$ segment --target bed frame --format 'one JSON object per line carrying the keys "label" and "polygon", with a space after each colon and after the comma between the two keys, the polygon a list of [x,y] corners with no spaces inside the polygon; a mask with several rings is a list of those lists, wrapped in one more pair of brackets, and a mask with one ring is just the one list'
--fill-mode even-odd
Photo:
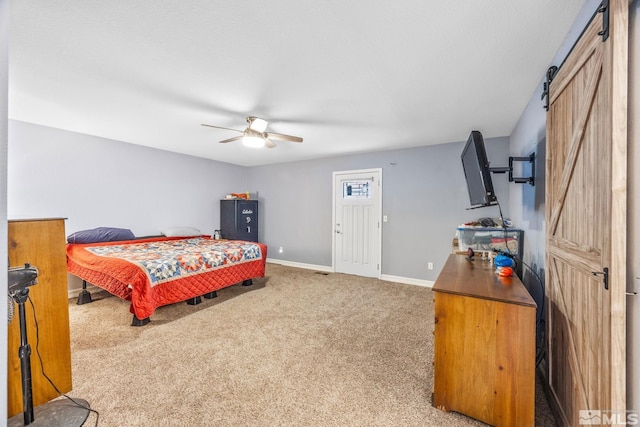
{"label": "bed frame", "polygon": [[[87,281],[83,279],[82,282],[82,289],[78,295],[76,303],[78,305],[82,305],[93,302],[91,294],[87,288]],[[206,299],[212,299],[217,297],[217,291],[212,291],[199,296],[190,298],[185,301],[188,305],[199,305],[202,301],[202,296]],[[138,319],[134,313],[131,326],[144,326],[150,322],[150,316],[143,319]],[[241,286],[252,286],[253,283],[252,279],[248,279],[241,282]]]}
{"label": "bed frame", "polygon": [[[82,289],[77,298],[77,304],[82,305],[92,302],[92,297],[87,287],[88,282],[114,295],[131,302],[130,310],[133,315],[131,326],[144,326],[150,322],[150,316],[158,307],[183,301],[190,305],[201,304],[202,298],[211,299],[217,297],[217,290],[240,283],[244,286],[252,286],[253,278],[264,277],[267,245],[253,242],[233,241],[223,242],[213,241],[207,236],[200,236],[196,239],[183,238],[151,238],[142,240],[124,241],[90,244],[67,244],[67,271],[82,279]],[[158,284],[151,284],[151,274],[134,258],[127,258],[128,255],[108,256],[101,252],[119,248],[140,247],[140,243],[150,245],[152,255],[165,254],[160,246],[168,242],[171,255],[165,255],[172,260],[182,257],[188,260],[194,257],[193,250],[200,250],[199,244],[204,245],[201,252],[195,252],[196,260],[208,260],[195,266],[184,276],[164,279]],[[213,266],[211,260],[217,260],[221,265]],[[207,267],[200,272],[199,267],[205,263]],[[181,245],[185,245],[185,253],[181,252]],[[184,264],[185,269],[191,268],[189,264]],[[192,246],[182,242],[188,240]],[[227,252],[230,257],[224,258]]]}

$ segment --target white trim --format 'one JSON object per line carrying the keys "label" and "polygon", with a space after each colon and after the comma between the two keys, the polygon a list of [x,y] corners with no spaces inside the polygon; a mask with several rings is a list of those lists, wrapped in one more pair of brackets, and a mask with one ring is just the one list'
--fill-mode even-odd
{"label": "white trim", "polygon": [[325,272],[333,273],[334,271],[333,267],[329,266],[316,265],[289,261],[270,258],[267,258],[266,262],[286,266],[305,269],[314,270]]}
{"label": "white trim", "polygon": [[[324,272],[334,273],[334,270],[332,266],[326,266],[295,262],[270,258],[267,258],[266,262],[291,267]],[[380,280],[392,282],[432,288],[435,283],[432,281],[392,275],[381,274],[379,278]],[[76,299],[82,290],[81,288],[75,288],[73,289],[68,289],[68,299]],[[91,284],[87,283],[87,290],[92,293],[100,291],[103,289]]]}
{"label": "white trim", "polygon": [[382,274],[380,278],[382,280],[398,283],[408,284],[413,285],[431,288],[433,287],[434,283],[433,281],[405,277]]}
{"label": "white trim", "polygon": [[[334,272],[333,268],[329,266],[316,265],[312,264],[301,263],[283,260],[267,258],[267,262],[270,263],[286,266],[332,273]],[[432,288],[435,282],[432,281],[391,275],[381,274],[380,280],[392,282]]]}

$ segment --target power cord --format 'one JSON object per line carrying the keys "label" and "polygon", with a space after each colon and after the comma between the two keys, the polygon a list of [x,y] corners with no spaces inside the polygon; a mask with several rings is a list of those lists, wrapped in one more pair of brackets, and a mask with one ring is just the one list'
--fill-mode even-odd
{"label": "power cord", "polygon": [[95,426],[98,426],[99,420],[99,412],[93,409],[78,402],[69,396],[61,392],[58,388],[50,378],[45,372],[43,360],[39,351],[39,327],[34,304],[30,296],[27,297],[27,298],[32,308],[33,315],[35,328],[36,338],[36,343],[35,348],[40,364],[42,374],[45,378],[59,395],[64,397],[70,401],[75,405],[79,407],[87,410],[96,414]]}
{"label": "power cord", "polygon": [[540,336],[536,358],[536,367],[540,364],[545,354],[545,350],[543,345],[544,341],[544,318],[545,288],[544,283],[537,272],[521,258],[510,250],[508,240],[508,228],[505,222],[500,204],[501,203],[497,202],[498,207],[503,230],[503,237],[506,249],[506,251],[496,250],[495,251],[513,259],[527,268],[536,278],[541,290],[541,299],[540,316],[536,323],[536,331],[540,330]]}
{"label": "power cord", "polygon": [[8,318],[8,324],[10,324],[15,314],[15,306],[13,298],[11,294],[12,293],[8,293],[8,306],[7,310]]}
{"label": "power cord", "polygon": [[[498,206],[501,223],[501,226],[503,230],[503,238],[505,245],[508,254],[512,254],[512,252],[510,248],[509,249],[508,232],[508,228],[505,221],[502,211],[500,203],[496,201],[497,206]],[[522,242],[519,243],[522,244]]]}
{"label": "power cord", "polygon": [[518,256],[507,252],[495,249],[495,252],[509,257],[515,260],[515,262],[520,263],[528,269],[536,278],[540,288],[541,292],[540,315],[536,322],[536,329],[541,331],[540,343],[539,348],[537,352],[536,359],[536,366],[538,366],[542,359],[544,355],[544,349],[542,345],[544,341],[542,338],[544,337],[544,330],[542,326],[544,325],[544,320],[543,313],[544,315],[545,297],[545,288],[544,283],[539,275],[532,266],[526,263]]}

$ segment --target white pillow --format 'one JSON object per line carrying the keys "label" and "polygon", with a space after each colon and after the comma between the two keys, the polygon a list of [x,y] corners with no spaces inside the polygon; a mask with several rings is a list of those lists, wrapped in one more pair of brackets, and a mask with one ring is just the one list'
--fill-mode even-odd
{"label": "white pillow", "polygon": [[168,227],[161,231],[162,234],[167,237],[198,236],[202,235],[201,231],[193,227],[183,226],[181,227]]}

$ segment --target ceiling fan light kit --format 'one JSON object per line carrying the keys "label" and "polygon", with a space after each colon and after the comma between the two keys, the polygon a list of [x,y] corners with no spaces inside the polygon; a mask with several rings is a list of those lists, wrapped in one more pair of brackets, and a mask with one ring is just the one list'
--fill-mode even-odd
{"label": "ceiling fan light kit", "polygon": [[244,131],[214,125],[202,124],[204,126],[227,130],[231,130],[236,132],[240,132],[244,135],[234,137],[219,141],[221,143],[226,143],[241,140],[244,146],[259,148],[263,147],[273,148],[277,145],[272,140],[277,140],[301,143],[303,138],[295,136],[269,132],[265,132],[268,124],[266,120],[253,116],[249,116],[246,120],[249,125]]}
{"label": "ceiling fan light kit", "polygon": [[251,116],[247,118],[247,120],[249,124],[249,128],[253,130],[261,133],[265,132],[268,122],[265,120],[255,117]]}
{"label": "ceiling fan light kit", "polygon": [[252,136],[246,135],[242,137],[242,142],[244,146],[255,148],[260,148],[265,146],[265,140],[263,137],[257,136]]}

